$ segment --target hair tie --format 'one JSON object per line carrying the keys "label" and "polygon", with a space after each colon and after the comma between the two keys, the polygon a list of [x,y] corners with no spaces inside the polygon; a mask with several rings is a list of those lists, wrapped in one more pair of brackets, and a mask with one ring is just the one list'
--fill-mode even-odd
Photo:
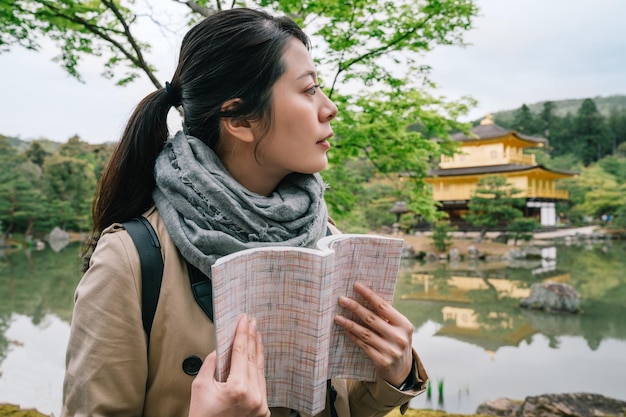
{"label": "hair tie", "polygon": [[172,86],[169,82],[165,82],[165,90],[168,97],[168,100],[172,106],[177,107],[182,104],[181,102],[181,98],[174,92],[174,88]]}

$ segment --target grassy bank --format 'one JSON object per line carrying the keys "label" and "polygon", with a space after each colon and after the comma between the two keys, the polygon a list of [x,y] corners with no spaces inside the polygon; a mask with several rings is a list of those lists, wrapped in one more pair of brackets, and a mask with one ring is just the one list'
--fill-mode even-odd
{"label": "grassy bank", "polygon": [[[17,406],[10,404],[0,404],[0,417],[49,417],[33,409],[21,409]],[[468,416],[477,417],[489,417],[482,415],[451,414],[440,411],[428,410],[419,410],[409,409],[403,417],[470,417]],[[399,410],[395,410],[387,416],[390,417],[402,417]]]}

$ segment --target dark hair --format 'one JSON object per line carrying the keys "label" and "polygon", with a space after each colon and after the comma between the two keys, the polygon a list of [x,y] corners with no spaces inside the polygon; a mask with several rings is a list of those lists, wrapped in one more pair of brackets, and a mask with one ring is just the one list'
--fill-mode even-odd
{"label": "dark hair", "polygon": [[[294,37],[309,47],[309,39],[293,21],[284,17],[273,17],[264,12],[245,8],[236,8],[215,13],[190,29],[183,39],[177,68],[168,86],[150,94],[141,101],[130,118],[120,141],[113,153],[99,181],[92,208],[94,226],[86,251],[94,247],[102,230],[114,222],[121,222],[140,215],[152,205],[152,194],[155,184],[153,171],[156,158],[169,136],[166,118],[172,106],[183,105],[185,132],[200,139],[214,150],[219,144],[219,120],[224,117],[240,117],[249,120],[260,120],[266,133],[271,125],[271,90],[275,82],[286,70],[282,58],[286,45]],[[234,108],[223,111],[223,103],[233,99],[238,99]]]}

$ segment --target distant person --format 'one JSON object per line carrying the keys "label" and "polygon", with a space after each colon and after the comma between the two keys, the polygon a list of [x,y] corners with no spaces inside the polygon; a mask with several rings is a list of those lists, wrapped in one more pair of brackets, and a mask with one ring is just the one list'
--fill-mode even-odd
{"label": "distant person", "polygon": [[[269,245],[311,246],[329,230],[338,233],[329,221],[323,197],[325,187],[318,172],[325,168],[332,130],[330,124],[338,108],[320,89],[313,61],[308,52],[309,39],[292,20],[240,7],[214,14],[193,27],[183,39],[177,68],[167,86],[148,95],[136,108],[100,180],[93,205],[93,229],[89,265],[77,289],[68,349],[62,416],[270,416],[299,416],[298,410],[268,408],[265,375],[262,340],[253,317],[241,317],[237,330],[230,375],[225,383],[215,381],[215,331],[213,323],[193,298],[187,262],[207,274],[217,258],[246,248]],[[409,320],[366,287],[356,288],[376,308],[370,310],[350,299],[342,298],[342,306],[356,313],[367,327],[338,316],[336,320],[373,361],[379,379],[373,383],[332,379],[326,408],[319,416],[380,416],[397,406],[404,406],[425,388],[427,376],[412,346],[413,328]],[[157,232],[164,264],[163,281],[149,337],[142,324],[141,269],[136,247],[121,223],[143,215]],[[174,106],[184,109],[183,129],[170,138],[166,123],[167,113]]]}

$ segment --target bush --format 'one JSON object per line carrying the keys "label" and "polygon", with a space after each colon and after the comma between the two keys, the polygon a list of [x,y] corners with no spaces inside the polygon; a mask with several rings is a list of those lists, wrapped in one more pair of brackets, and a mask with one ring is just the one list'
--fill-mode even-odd
{"label": "bush", "polygon": [[448,234],[452,231],[454,231],[457,229],[455,226],[451,226],[450,221],[446,220],[441,220],[436,222],[435,222],[433,231],[432,240],[435,247],[441,252],[446,252],[450,245],[453,238]]}

